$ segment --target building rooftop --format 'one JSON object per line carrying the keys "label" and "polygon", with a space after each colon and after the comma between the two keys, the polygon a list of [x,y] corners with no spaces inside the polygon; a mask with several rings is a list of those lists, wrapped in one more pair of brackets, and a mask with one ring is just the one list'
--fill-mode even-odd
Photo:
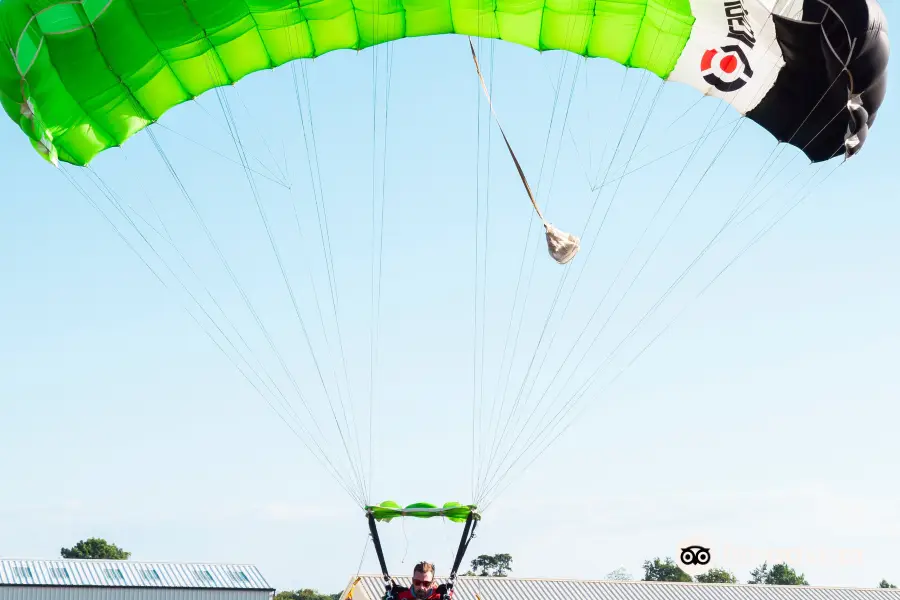
{"label": "building rooftop", "polygon": [[147,562],[111,560],[57,559],[48,560],[28,559],[0,559],[0,586],[144,587],[206,589],[238,589],[274,591],[254,565],[227,564]]}
{"label": "building rooftop", "polygon": [[[626,581],[602,581],[500,577],[473,577],[459,576],[454,591],[454,600],[607,600],[900,600],[900,589],[823,587],[817,586],[794,586]],[[361,575],[359,583],[354,587],[352,600],[380,600],[385,592],[382,575]],[[398,585],[411,586],[411,577],[393,577]],[[446,577],[436,577],[439,582],[446,581]],[[350,581],[350,586],[356,580],[355,576]]]}

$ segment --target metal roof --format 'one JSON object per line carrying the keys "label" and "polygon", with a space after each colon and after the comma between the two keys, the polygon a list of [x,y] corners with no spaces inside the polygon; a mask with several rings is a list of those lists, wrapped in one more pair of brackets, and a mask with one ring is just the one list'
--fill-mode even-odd
{"label": "metal roof", "polygon": [[[819,587],[815,586],[795,586],[627,581],[596,581],[553,579],[536,579],[505,577],[475,577],[459,576],[454,589],[454,600],[550,600],[556,598],[567,600],[900,600],[900,589]],[[384,584],[381,575],[362,575],[354,590],[353,600],[380,600],[384,594]],[[402,586],[411,586],[411,577],[395,577],[393,581]],[[350,586],[355,580],[354,576],[350,581]],[[439,582],[447,579],[438,577]]]}
{"label": "metal roof", "polygon": [[16,559],[0,559],[0,586],[142,587],[201,589],[238,589],[274,591],[255,566],[234,564],[181,563],[143,562],[120,560],[57,559],[51,560]]}

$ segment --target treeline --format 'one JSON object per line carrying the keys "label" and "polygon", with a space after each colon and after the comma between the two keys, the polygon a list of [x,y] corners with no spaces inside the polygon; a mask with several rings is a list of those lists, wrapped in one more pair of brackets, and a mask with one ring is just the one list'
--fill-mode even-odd
{"label": "treeline", "polygon": [[[694,582],[699,583],[739,583],[738,577],[726,569],[714,568],[693,577],[683,570],[669,556],[663,560],[657,557],[643,562],[644,575],[642,581]],[[86,559],[129,560],[131,553],[100,538],[90,538],[79,542],[70,548],[62,548],[60,553],[63,558]],[[746,584],[785,585],[810,585],[804,574],[797,572],[785,562],[769,566],[766,561],[750,572]],[[512,570],[512,556],[507,553],[489,555],[483,554],[470,561],[470,569],[464,575],[488,577],[506,577]],[[314,589],[305,589],[281,591],[275,595],[274,600],[339,600],[342,592],[323,594]],[[620,568],[608,574],[605,579],[623,581],[634,580],[626,570]],[[877,587],[884,588],[898,588],[883,578]]]}

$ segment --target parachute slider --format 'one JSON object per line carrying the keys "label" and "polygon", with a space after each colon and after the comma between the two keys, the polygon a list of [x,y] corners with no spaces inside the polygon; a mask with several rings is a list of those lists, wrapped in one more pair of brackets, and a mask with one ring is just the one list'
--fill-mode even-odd
{"label": "parachute slider", "polygon": [[403,507],[393,501],[386,501],[377,505],[364,507],[367,515],[371,515],[375,520],[388,522],[397,517],[413,517],[420,518],[445,517],[455,522],[465,522],[471,514],[475,520],[481,519],[474,505],[465,505],[455,502],[448,502],[441,507],[428,503],[420,502]]}
{"label": "parachute slider", "polygon": [[560,264],[566,264],[571,261],[580,249],[580,237],[559,230],[546,221],[538,206],[523,170],[512,148],[495,112],[488,90],[481,72],[477,57],[471,37],[469,37],[469,44],[478,77],[492,113],[509,152],[536,213],[543,223],[545,230],[549,253],[554,260]]}

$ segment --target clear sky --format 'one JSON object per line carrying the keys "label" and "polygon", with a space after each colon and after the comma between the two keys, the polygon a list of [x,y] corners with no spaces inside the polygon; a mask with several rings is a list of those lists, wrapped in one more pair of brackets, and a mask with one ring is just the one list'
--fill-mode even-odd
{"label": "clear sky", "polygon": [[[898,584],[900,415],[896,358],[900,353],[897,138],[896,76],[864,152],[812,188],[839,160],[819,170],[746,120],[729,142],[735,113],[681,85],[665,85],[646,120],[660,81],[603,61],[582,61],[487,41],[478,48],[501,120],[551,222],[584,238],[581,254],[565,269],[547,257],[541,230],[477,85],[465,37],[407,40],[380,51],[332,53],[297,71],[304,126],[290,68],[253,75],[224,93],[253,161],[255,197],[214,92],[170,112],[153,132],[298,384],[295,390],[234,286],[147,132],[92,165],[173,270],[207,307],[214,306],[179,257],[184,256],[252,349],[248,359],[273,377],[309,427],[297,390],[314,408],[327,448],[342,474],[352,473],[328,405],[352,407],[359,427],[349,446],[368,464],[372,298],[372,206],[384,207],[371,491],[367,501],[472,501],[473,398],[479,440],[492,443],[491,400],[506,389],[504,442],[523,444],[545,407],[563,407],[597,367],[607,367],[570,414],[574,425],[490,503],[469,554],[510,552],[516,576],[600,578],[621,565],[639,578],[643,559],[670,556],[688,542],[712,546],[714,561],[745,581],[754,565],[785,560],[820,585],[875,586],[883,577]],[[276,588],[312,587],[337,592],[358,569],[367,534],[363,513],[190,317],[191,300],[83,170],[66,168],[165,280],[165,288],[60,172],[37,157],[12,121],[1,119],[0,150],[4,184],[0,204],[0,556],[50,558],[80,539],[97,535],[127,548],[137,560],[255,563]],[[382,533],[389,564],[400,574],[427,558],[447,572],[461,527],[430,520],[386,524]],[[744,198],[750,206],[632,338],[625,338]],[[697,294],[768,220],[807,191],[811,194],[697,299]],[[255,204],[263,204],[309,337],[308,346]],[[325,206],[338,301],[332,303],[316,208]],[[684,148],[604,187],[586,232],[595,190],[613,157],[608,179],[633,168],[697,140]],[[579,364],[567,388],[565,368],[541,406],[537,401],[583,330],[568,365]],[[648,224],[646,236],[602,305],[603,295]],[[538,351],[539,338],[562,276],[565,284]],[[614,315],[583,363],[577,363],[610,313]],[[361,569],[378,572],[370,546]],[[642,81],[647,83],[632,120],[627,121]],[[325,396],[309,347],[315,351],[329,397]],[[886,1],[888,19],[900,20],[900,9]],[[387,151],[383,123],[389,79]],[[522,412],[508,416],[520,389]],[[612,209],[598,236],[599,221],[612,198]],[[154,230],[175,240],[180,256]],[[271,179],[290,179],[291,193]]]}

